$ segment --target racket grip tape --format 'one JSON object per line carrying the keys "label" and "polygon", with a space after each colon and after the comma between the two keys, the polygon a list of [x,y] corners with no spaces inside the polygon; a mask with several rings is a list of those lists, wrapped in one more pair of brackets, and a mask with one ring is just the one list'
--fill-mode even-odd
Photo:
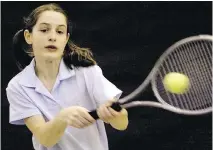
{"label": "racket grip tape", "polygon": [[[117,112],[121,111],[122,108],[118,102],[114,102],[116,103],[113,103],[110,107],[116,111],[119,111]],[[97,113],[97,110],[94,110],[88,113],[96,120],[100,118],[99,117]]]}

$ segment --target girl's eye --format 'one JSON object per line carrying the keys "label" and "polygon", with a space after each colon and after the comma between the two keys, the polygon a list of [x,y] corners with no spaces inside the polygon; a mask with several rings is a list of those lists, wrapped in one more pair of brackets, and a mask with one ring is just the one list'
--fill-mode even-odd
{"label": "girl's eye", "polygon": [[63,34],[65,32],[61,31],[58,31],[59,34]]}
{"label": "girl's eye", "polygon": [[47,29],[41,29],[43,30],[39,30],[44,33],[48,31]]}

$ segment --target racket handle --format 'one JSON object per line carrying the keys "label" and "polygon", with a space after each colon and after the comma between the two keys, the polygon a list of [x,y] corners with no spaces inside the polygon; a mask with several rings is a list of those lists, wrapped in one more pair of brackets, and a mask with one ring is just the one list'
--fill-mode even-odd
{"label": "racket handle", "polygon": [[[122,108],[121,107],[119,103],[118,102],[114,102],[116,103],[113,103],[110,107],[116,111],[119,111],[117,112],[121,111]],[[96,120],[99,119],[97,112],[97,110],[94,110],[88,113]]]}

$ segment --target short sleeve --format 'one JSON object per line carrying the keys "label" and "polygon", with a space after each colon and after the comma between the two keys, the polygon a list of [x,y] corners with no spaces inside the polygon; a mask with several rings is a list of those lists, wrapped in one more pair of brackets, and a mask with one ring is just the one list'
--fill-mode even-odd
{"label": "short sleeve", "polygon": [[92,93],[95,100],[98,105],[103,104],[105,102],[114,98],[115,99],[119,99],[122,93],[123,92],[114,85],[114,84],[104,77],[104,76],[100,67],[96,65],[90,68],[91,69],[90,76],[93,76],[89,78],[92,85]]}
{"label": "short sleeve", "polygon": [[14,90],[15,89],[8,88],[7,87],[6,92],[10,107],[9,108],[9,122],[12,124],[20,125],[24,125],[24,119],[31,116],[41,114],[41,113],[37,107],[30,101],[20,93],[19,92]]}

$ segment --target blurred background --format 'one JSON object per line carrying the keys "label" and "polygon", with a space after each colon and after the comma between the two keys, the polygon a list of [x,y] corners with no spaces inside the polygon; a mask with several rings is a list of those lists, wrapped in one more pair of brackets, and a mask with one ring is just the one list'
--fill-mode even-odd
{"label": "blurred background", "polygon": [[[200,34],[212,34],[212,1],[181,2],[168,1],[160,2],[109,2],[66,2],[56,2],[64,8],[67,12],[73,25],[73,30],[71,38],[75,43],[82,47],[89,47],[93,52],[96,59],[103,71],[105,77],[115,84],[119,88],[124,91],[123,96],[127,95],[137,87],[145,78],[151,70],[158,57],[171,45],[175,42],[183,38]],[[136,108],[129,110],[129,128],[125,131],[117,131],[106,124],[110,150],[130,150],[134,149],[153,150],[212,150],[212,114],[195,117],[178,115],[164,110],[147,108]],[[1,2],[1,43],[2,63],[1,118],[2,150],[32,150],[31,132],[24,126],[15,126],[9,124],[9,105],[6,97],[5,90],[10,79],[19,72],[11,56],[12,37],[19,30],[23,28],[23,17],[28,15],[33,9],[41,5],[50,2]],[[147,89],[143,97],[147,99],[154,99],[151,89]]]}

